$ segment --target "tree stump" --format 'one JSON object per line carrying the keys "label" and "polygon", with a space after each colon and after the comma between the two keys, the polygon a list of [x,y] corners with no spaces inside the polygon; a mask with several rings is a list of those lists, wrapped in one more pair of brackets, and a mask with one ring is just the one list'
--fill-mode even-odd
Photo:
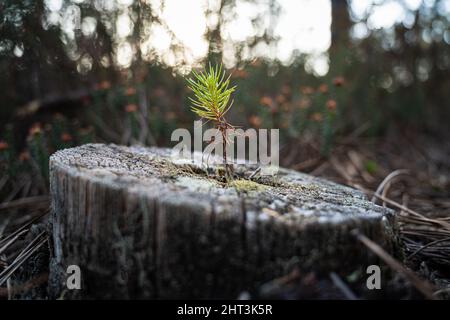
{"label": "tree stump", "polygon": [[[294,266],[317,272],[343,271],[370,264],[374,257],[350,235],[350,231],[356,227],[373,239],[386,239],[381,219],[387,212],[384,208],[371,204],[360,191],[291,170],[281,169],[275,177],[255,175],[249,180],[256,167],[249,165],[236,166],[236,181],[225,184],[217,170],[206,169],[187,161],[171,159],[169,149],[134,147],[98,144],[89,144],[56,152],[50,159],[50,179],[52,203],[53,250],[50,268],[50,294],[57,298],[64,292],[74,298],[236,298],[242,290],[252,291],[263,282],[285,274]],[[66,291],[66,270],[69,265],[78,265],[82,273],[82,289]]]}

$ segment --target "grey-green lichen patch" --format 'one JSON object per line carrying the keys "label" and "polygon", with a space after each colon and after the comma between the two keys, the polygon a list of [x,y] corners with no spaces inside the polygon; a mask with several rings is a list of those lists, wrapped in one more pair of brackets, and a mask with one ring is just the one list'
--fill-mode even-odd
{"label": "grey-green lichen patch", "polygon": [[[168,193],[182,200],[190,199],[194,202],[210,201],[216,203],[225,211],[238,212],[244,207],[249,211],[262,213],[263,207],[278,213],[277,219],[281,221],[295,220],[305,222],[331,222],[336,223],[348,219],[378,218],[387,213],[387,209],[377,206],[367,200],[364,194],[360,191],[309,175],[286,169],[280,168],[277,176],[262,176],[258,174],[249,179],[257,167],[253,165],[237,165],[235,169],[236,176],[234,181],[225,183],[215,159],[211,159],[206,166],[201,160],[201,154],[195,152],[194,159],[184,159],[178,160],[171,155],[171,149],[115,146],[117,145],[89,144],[80,147],[58,151],[51,158],[52,166],[64,166],[75,175],[85,176],[108,185],[135,193],[152,195]],[[275,218],[269,214],[268,218]]]}
{"label": "grey-green lichen patch", "polygon": [[239,192],[261,191],[262,191],[268,188],[267,186],[250,180],[238,179],[234,180],[227,184],[229,185],[229,186],[234,188]]}
{"label": "grey-green lichen patch", "polygon": [[175,179],[175,185],[187,188],[192,191],[207,192],[211,191],[213,188],[217,188],[219,186],[217,182],[211,179],[201,179],[196,177],[188,176],[181,176]]}

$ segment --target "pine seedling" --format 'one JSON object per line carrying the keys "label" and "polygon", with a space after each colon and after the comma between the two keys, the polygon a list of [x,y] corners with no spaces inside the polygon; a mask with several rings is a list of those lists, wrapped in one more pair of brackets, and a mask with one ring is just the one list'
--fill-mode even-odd
{"label": "pine seedling", "polygon": [[210,65],[208,69],[199,73],[193,70],[193,78],[187,80],[189,89],[193,91],[195,98],[189,98],[192,104],[191,110],[202,118],[213,122],[220,134],[222,139],[223,159],[226,179],[232,179],[232,174],[233,170],[232,165],[227,164],[227,156],[226,147],[228,143],[227,130],[235,128],[227,122],[225,116],[232,106],[231,94],[235,91],[236,86],[230,87],[230,76],[226,77],[225,73],[221,65],[214,68]]}

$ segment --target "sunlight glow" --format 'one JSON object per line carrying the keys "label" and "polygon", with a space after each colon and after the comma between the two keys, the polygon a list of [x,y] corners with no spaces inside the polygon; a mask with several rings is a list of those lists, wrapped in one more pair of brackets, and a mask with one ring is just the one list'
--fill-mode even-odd
{"label": "sunlight glow", "polygon": [[133,22],[132,22],[130,17],[128,13],[123,13],[118,17],[116,22],[117,34],[120,38],[125,38],[131,34],[133,30]]}
{"label": "sunlight glow", "polygon": [[123,67],[127,67],[131,64],[133,55],[134,54],[133,50],[131,46],[128,42],[122,42],[119,46],[117,50],[117,63]]}
{"label": "sunlight glow", "polygon": [[[281,9],[279,15],[274,19],[270,14],[270,0],[262,0],[254,2],[236,0],[235,6],[225,6],[222,12],[223,19],[220,30],[222,39],[224,62],[227,67],[234,67],[237,58],[236,45],[241,45],[240,57],[246,60],[258,58],[276,59],[288,66],[298,54],[308,54],[305,67],[307,71],[319,75],[327,74],[329,64],[327,51],[331,43],[331,0],[276,0]],[[218,24],[219,0],[144,0],[152,9],[152,14],[157,16],[162,23],[143,21],[140,43],[133,45],[129,38],[133,34],[135,18],[130,7],[135,0],[93,0],[96,9],[105,12],[117,11],[117,18],[104,21],[108,30],[113,32],[116,51],[116,63],[123,68],[130,65],[137,50],[141,51],[143,59],[156,60],[168,65],[189,69],[205,59],[209,45],[205,37],[206,33]],[[371,29],[389,29],[401,22],[406,26],[412,25],[415,20],[410,10],[416,10],[423,5],[428,6],[433,0],[406,0],[402,1],[390,0],[350,0],[351,16],[356,22],[351,31],[353,39],[362,39],[368,36]],[[95,36],[97,21],[92,17],[82,17],[79,5],[85,0],[44,0],[47,13],[43,26],[60,25],[66,42],[75,41],[75,34],[79,29],[86,36]],[[278,40],[276,43],[261,42],[252,47],[248,45],[254,37],[263,35],[265,31]],[[450,9],[450,0],[442,0],[441,10]],[[449,41],[449,31],[438,30],[445,41]],[[71,56],[77,57],[76,46],[72,46]],[[359,21],[367,18],[367,24]]]}
{"label": "sunlight glow", "polygon": [[405,15],[404,9],[401,4],[395,1],[389,1],[385,3],[376,7],[376,9],[373,13],[368,20],[368,26],[373,29],[388,28],[392,27],[396,23],[401,22]]}
{"label": "sunlight glow", "polygon": [[[252,52],[244,48],[244,57],[248,59],[259,57],[278,59],[286,64],[290,63],[296,52],[310,54],[319,57],[317,73],[322,74],[327,72],[328,68],[322,55],[328,48],[330,44],[331,5],[329,0],[279,0],[282,9],[274,30],[274,36],[279,38],[279,44],[273,49],[261,44]],[[208,6],[213,8],[218,1],[188,1],[166,0],[163,7],[158,0],[149,0],[153,8],[167,24],[179,42],[187,50],[185,57],[181,57],[186,64],[194,64],[207,56],[208,44],[204,37],[207,30],[207,26],[211,27],[217,24],[217,16],[211,15],[206,20],[205,13]],[[237,1],[235,11],[226,13],[226,23],[222,26],[223,48],[226,66],[231,66],[235,63],[234,58],[234,43],[245,42],[263,31],[255,28],[251,21],[259,15],[263,16],[268,9],[268,2],[262,1],[256,3]],[[163,61],[167,60],[167,55],[169,54],[170,36],[161,26],[156,26],[144,41],[144,52],[148,53],[157,51]],[[263,27],[268,28],[271,23],[267,17],[263,23]],[[175,58],[176,64],[182,63]],[[315,65],[311,61],[310,65]]]}
{"label": "sunlight glow", "polygon": [[277,57],[283,61],[289,61],[294,51],[297,50],[302,53],[319,54],[325,52],[329,47],[331,43],[331,36],[330,32],[331,20],[331,5],[329,0],[304,0],[300,1],[286,0],[279,0],[283,9],[277,26],[275,31],[276,35],[280,37],[280,41],[277,51]]}

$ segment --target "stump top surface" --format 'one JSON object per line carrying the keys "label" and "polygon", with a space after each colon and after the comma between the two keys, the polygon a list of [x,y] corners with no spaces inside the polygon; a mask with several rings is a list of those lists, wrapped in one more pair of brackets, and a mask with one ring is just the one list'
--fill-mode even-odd
{"label": "stump top surface", "polygon": [[99,144],[88,144],[78,147],[61,150],[51,156],[50,168],[53,175],[60,170],[71,176],[101,184],[107,187],[119,189],[124,192],[150,198],[157,198],[161,201],[171,202],[177,205],[195,207],[211,207],[213,202],[215,210],[238,210],[244,204],[247,212],[257,214],[259,219],[270,218],[287,221],[338,223],[350,219],[380,219],[388,210],[369,202],[364,194],[360,191],[319,178],[291,170],[281,168],[275,177],[262,177],[257,175],[249,182],[248,178],[256,168],[252,165],[240,165],[236,167],[236,174],[241,177],[233,183],[224,183],[214,170],[207,170],[195,164],[171,158],[171,149],[135,147]]}

